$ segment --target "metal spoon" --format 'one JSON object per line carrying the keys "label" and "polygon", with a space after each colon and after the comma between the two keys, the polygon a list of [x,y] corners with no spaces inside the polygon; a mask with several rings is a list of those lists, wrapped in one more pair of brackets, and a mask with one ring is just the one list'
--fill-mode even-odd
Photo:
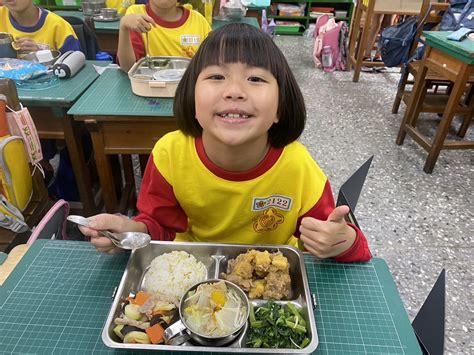
{"label": "metal spoon", "polygon": [[151,58],[149,54],[149,47],[148,30],[145,34],[146,40],[146,61],[148,68],[153,70],[154,68],[153,60]]}
{"label": "metal spoon", "polygon": [[[124,249],[130,250],[143,248],[149,244],[152,238],[146,233],[134,232],[113,233],[106,230],[97,230],[100,234],[108,238],[118,247]],[[83,216],[75,215],[68,215],[67,220],[82,226],[89,228],[89,220]]]}

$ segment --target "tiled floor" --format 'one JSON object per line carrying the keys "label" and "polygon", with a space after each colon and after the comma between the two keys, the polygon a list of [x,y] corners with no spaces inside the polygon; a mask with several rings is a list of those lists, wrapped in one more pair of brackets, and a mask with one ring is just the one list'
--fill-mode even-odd
{"label": "tiled floor", "polygon": [[[405,107],[402,103],[399,115],[391,114],[391,108],[399,76],[395,68],[381,74],[362,73],[358,83],[352,83],[352,74],[348,72],[325,73],[314,67],[312,59],[312,44],[307,38],[288,36],[280,36],[274,39],[284,52],[304,93],[308,112],[307,127],[301,138],[330,179],[334,191],[338,191],[345,179],[369,157],[375,155],[356,213],[359,223],[367,236],[374,256],[385,259],[393,274],[410,318],[414,317],[443,268],[447,269],[446,329],[445,354],[474,354],[473,263],[469,256],[474,252],[474,200],[472,180],[474,176],[474,150],[442,151],[432,175],[424,174],[423,167],[427,153],[407,136],[404,146],[396,146],[395,140]],[[423,130],[433,131],[435,117],[429,116]],[[474,140],[474,129],[471,124],[467,136]]]}

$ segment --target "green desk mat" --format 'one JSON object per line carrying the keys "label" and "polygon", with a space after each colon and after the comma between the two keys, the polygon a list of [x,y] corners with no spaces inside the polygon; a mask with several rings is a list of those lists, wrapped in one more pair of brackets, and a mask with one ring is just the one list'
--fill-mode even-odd
{"label": "green desk mat", "polygon": [[[90,244],[85,242],[38,240],[33,244],[0,290],[0,353],[41,353],[54,354],[126,352],[108,348],[102,343],[101,333],[111,305],[114,287],[118,286],[128,259],[128,253],[112,256],[96,252]],[[310,255],[305,255],[305,262],[312,292],[316,294],[317,304],[315,312],[319,338],[319,346],[314,354],[365,354],[369,353],[414,354],[420,353],[414,334],[387,266],[383,260],[375,259],[368,263],[341,264],[317,260]]]}
{"label": "green desk mat", "polygon": [[25,106],[53,106],[68,107],[72,105],[79,97],[99,76],[99,75],[94,68],[93,65],[105,66],[109,64],[109,62],[99,61],[86,61],[86,65],[73,77],[69,79],[59,79],[56,84],[56,85],[42,89],[18,89],[18,92],[20,100]]}
{"label": "green desk mat", "polygon": [[474,41],[467,38],[461,41],[456,41],[448,40],[447,36],[451,34],[454,31],[424,31],[423,34],[426,39],[426,44],[447,53],[465,63],[470,64],[474,64]]}
{"label": "green desk mat", "polygon": [[118,69],[107,69],[103,73],[88,89],[69,110],[68,114],[72,115],[113,116],[166,116],[173,117],[173,98],[147,98],[134,95],[131,88],[131,84],[127,74]]}

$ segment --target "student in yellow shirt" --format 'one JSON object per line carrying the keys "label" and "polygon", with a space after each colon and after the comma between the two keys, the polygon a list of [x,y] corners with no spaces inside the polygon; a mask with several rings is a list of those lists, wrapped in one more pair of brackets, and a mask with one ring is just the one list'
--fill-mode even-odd
{"label": "student in yellow shirt", "polygon": [[120,66],[124,71],[128,71],[136,61],[146,56],[147,52],[151,56],[175,56],[192,58],[196,52],[199,46],[211,30],[210,25],[200,13],[179,5],[177,0],[151,0],[147,5],[133,5],[128,8],[126,14],[120,22],[119,39],[117,55]]}
{"label": "student in yellow shirt", "polygon": [[178,85],[174,102],[174,114],[179,129],[160,138],[153,149],[145,171],[137,204],[140,213],[132,219],[112,214],[101,214],[89,218],[89,228],[80,227],[84,234],[91,237],[91,243],[101,252],[115,253],[119,251],[108,238],[103,237],[96,231],[106,229],[115,232],[135,231],[149,233],[154,240],[171,240],[190,242],[296,245],[321,258],[331,257],[340,262],[367,261],[372,257],[366,238],[357,226],[346,223],[344,216],[350,211],[348,206],[336,207],[329,180],[304,146],[298,140],[306,121],[306,110],[303,96],[284,56],[269,35],[250,25],[233,23],[211,32],[199,49]]}
{"label": "student in yellow shirt", "polygon": [[63,53],[69,50],[81,50],[79,41],[71,25],[58,15],[47,10],[35,6],[32,0],[0,0],[4,6],[0,6],[0,32],[6,32],[11,34],[15,39],[15,45],[20,49],[20,54],[43,49],[53,49],[58,50]]}

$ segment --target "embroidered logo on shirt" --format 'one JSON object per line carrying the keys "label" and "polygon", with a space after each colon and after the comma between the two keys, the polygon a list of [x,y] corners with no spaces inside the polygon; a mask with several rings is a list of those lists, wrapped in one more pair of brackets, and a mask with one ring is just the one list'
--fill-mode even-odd
{"label": "embroidered logo on shirt", "polygon": [[292,198],[287,197],[279,195],[271,195],[271,196],[263,198],[254,197],[252,203],[252,211],[260,211],[265,210],[270,207],[274,207],[274,208],[286,211],[290,211],[292,204]]}
{"label": "embroidered logo on shirt", "polygon": [[199,45],[200,41],[200,36],[198,35],[181,35],[180,38],[180,42],[182,46],[197,45]]}
{"label": "embroidered logo on shirt", "polygon": [[275,208],[269,208],[261,214],[253,219],[253,229],[257,232],[263,232],[275,230],[278,226],[284,222],[284,216],[278,212]]}
{"label": "embroidered logo on shirt", "polygon": [[195,55],[196,51],[193,47],[189,46],[187,47],[185,47],[182,49],[183,57],[191,58]]}

